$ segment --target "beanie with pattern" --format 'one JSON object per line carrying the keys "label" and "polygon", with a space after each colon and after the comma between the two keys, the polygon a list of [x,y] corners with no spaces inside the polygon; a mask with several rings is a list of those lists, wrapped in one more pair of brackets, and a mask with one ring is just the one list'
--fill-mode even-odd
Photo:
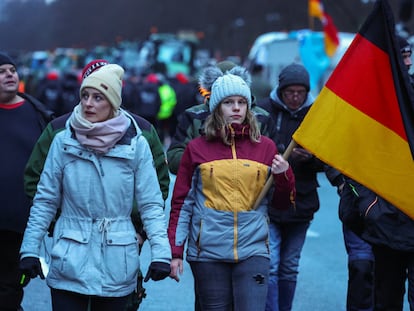
{"label": "beanie with pattern", "polygon": [[82,71],[81,76],[82,80],[84,79],[96,70],[97,70],[103,66],[107,65],[110,63],[106,60],[102,59],[96,59],[91,61],[87,64],[86,64]]}
{"label": "beanie with pattern", "polygon": [[98,70],[94,71],[83,80],[80,90],[80,94],[82,94],[83,89],[88,87],[93,88],[97,90],[102,93],[111,104],[113,106],[114,110],[118,110],[120,108],[122,101],[122,80],[124,73],[124,69],[120,66],[116,64],[107,64],[102,67]]}

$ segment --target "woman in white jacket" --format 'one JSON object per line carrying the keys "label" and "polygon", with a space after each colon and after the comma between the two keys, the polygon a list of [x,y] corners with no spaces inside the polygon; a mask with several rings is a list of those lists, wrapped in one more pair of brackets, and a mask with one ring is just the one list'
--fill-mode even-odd
{"label": "woman in white jacket", "polygon": [[151,246],[152,260],[146,279],[161,280],[169,275],[170,269],[171,252],[167,236],[162,197],[150,149],[138,126],[130,115],[120,108],[123,70],[119,65],[109,64],[92,73],[83,80],[80,91],[81,101],[75,108],[64,130],[56,136],[51,146],[37,189],[20,252],[21,256],[22,285],[26,285],[29,280],[37,276],[44,278],[39,261],[39,251],[44,236],[58,209],[62,211],[54,228],[50,267],[46,282],[51,289],[53,310],[87,310],[90,304],[90,310],[124,310],[128,295],[135,289],[139,266],[138,243],[135,230],[130,216],[135,199]]}

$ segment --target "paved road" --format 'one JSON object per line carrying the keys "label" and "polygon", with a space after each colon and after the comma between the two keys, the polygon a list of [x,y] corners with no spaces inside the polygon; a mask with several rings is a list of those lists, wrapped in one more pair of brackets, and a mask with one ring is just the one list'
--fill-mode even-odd
{"label": "paved road", "polygon": [[[297,288],[292,311],[345,311],[347,272],[347,260],[342,238],[341,225],[337,215],[338,198],[335,189],[330,186],[323,174],[318,176],[321,186],[319,190],[321,202],[321,208],[310,227],[304,247],[300,264],[300,270]],[[179,283],[169,279],[158,282],[151,281],[146,283],[147,295],[140,307],[139,311],[192,311],[194,298],[193,291],[193,281],[188,264]],[[50,300],[48,289],[43,280],[35,279],[27,287],[23,304],[25,311],[51,311]],[[141,257],[141,264],[146,270],[150,262],[148,246],[146,242]],[[410,310],[406,306],[404,310]]]}

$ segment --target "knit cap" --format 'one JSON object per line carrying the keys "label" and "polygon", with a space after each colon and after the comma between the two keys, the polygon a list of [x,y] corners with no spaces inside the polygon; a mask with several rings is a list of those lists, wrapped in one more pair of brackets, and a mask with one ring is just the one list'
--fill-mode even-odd
{"label": "knit cap", "polygon": [[214,110],[224,98],[231,96],[242,96],[247,100],[249,109],[251,108],[251,93],[249,85],[240,76],[227,73],[222,76],[218,77],[212,86],[211,90],[211,94],[209,102],[209,108],[210,112],[214,111]]}
{"label": "knit cap", "polygon": [[293,63],[284,68],[279,75],[279,83],[277,92],[280,98],[280,92],[285,88],[291,85],[303,85],[309,93],[310,87],[310,81],[309,74],[304,66],[299,64]]}
{"label": "knit cap", "polygon": [[80,90],[80,94],[82,94],[83,89],[87,87],[95,88],[104,95],[111,104],[115,110],[119,110],[122,100],[122,80],[124,72],[124,69],[120,66],[116,64],[108,64],[103,66],[98,70],[94,71],[88,76],[83,80]]}
{"label": "knit cap", "polygon": [[0,52],[0,65],[9,64],[13,65],[16,69],[16,64],[12,58],[8,55],[2,52]]}
{"label": "knit cap", "polygon": [[407,52],[411,53],[411,46],[407,39],[403,38],[402,36],[396,35],[399,48],[401,53]]}
{"label": "knit cap", "polygon": [[83,81],[83,79],[84,79],[91,74],[91,73],[100,68],[103,66],[107,65],[110,63],[106,60],[102,59],[96,59],[91,61],[83,68],[81,76]]}

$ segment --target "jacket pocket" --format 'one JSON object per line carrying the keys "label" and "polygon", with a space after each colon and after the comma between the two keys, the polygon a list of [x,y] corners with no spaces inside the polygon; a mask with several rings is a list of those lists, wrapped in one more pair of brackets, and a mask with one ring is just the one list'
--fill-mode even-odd
{"label": "jacket pocket", "polygon": [[104,263],[106,272],[105,274],[107,285],[111,286],[118,285],[125,282],[130,282],[134,280],[138,271],[139,265],[139,258],[138,241],[134,232],[131,231],[115,232],[108,231],[106,237],[106,242],[104,246]]}
{"label": "jacket pocket", "polygon": [[91,233],[88,231],[62,230],[61,234],[59,235],[53,248],[51,254],[52,261],[51,266],[51,271],[63,278],[71,280],[79,280],[81,275],[85,272],[87,260],[89,253],[89,244]]}

